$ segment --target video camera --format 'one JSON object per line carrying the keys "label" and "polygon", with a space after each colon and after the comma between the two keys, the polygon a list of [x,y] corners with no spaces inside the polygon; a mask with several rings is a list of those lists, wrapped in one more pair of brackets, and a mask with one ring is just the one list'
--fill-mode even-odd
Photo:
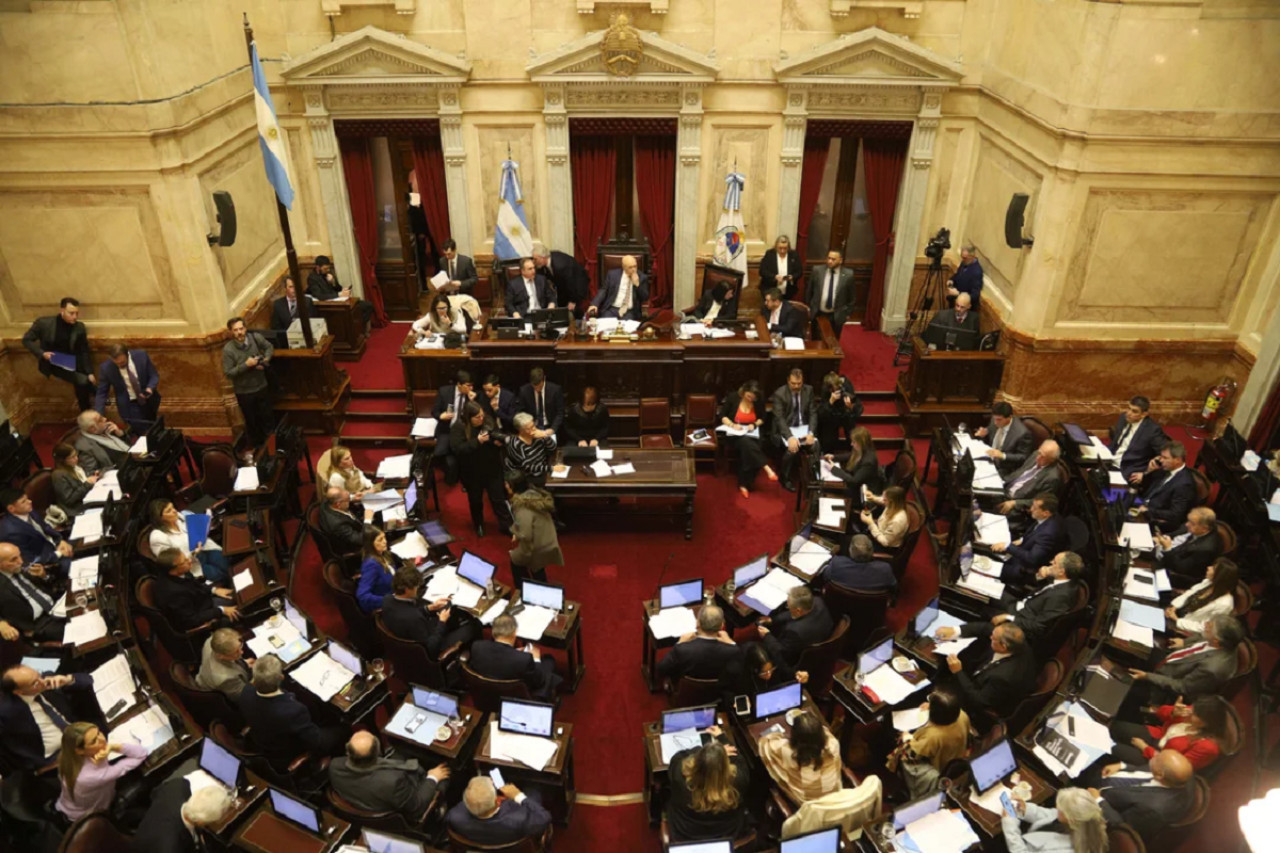
{"label": "video camera", "polygon": [[926,247],[925,252],[926,256],[934,261],[941,261],[944,251],[951,248],[950,235],[949,229],[942,227],[937,233],[929,242]]}

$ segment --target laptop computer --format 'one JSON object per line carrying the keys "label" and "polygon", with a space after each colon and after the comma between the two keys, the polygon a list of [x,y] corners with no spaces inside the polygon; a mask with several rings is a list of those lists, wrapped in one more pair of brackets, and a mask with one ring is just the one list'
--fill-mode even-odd
{"label": "laptop computer", "polygon": [[548,737],[552,736],[554,709],[554,704],[525,700],[502,699],[500,704],[498,724],[500,731],[535,736]]}
{"label": "laptop computer", "polygon": [[451,718],[458,715],[459,703],[458,697],[454,694],[417,684],[410,683],[412,703],[415,707]]}
{"label": "laptop computer", "polygon": [[945,792],[939,791],[901,806],[893,811],[893,825],[895,831],[900,831],[913,822],[937,811],[941,808]]}
{"label": "laptop computer", "polygon": [[673,843],[668,846],[669,853],[733,853],[733,843],[731,839],[684,843]]}
{"label": "laptop computer", "polygon": [[803,701],[802,686],[799,682],[792,682],[774,689],[756,694],[755,699],[756,720],[762,720],[768,717],[784,713],[794,708],[799,708]]}
{"label": "laptop computer", "polygon": [[858,671],[865,676],[889,661],[893,657],[894,641],[893,637],[888,637],[870,649],[858,655]]}
{"label": "laptop computer", "polygon": [[661,609],[672,607],[680,607],[700,603],[703,597],[703,578],[699,578],[661,586],[658,595],[659,605]]}
{"label": "laptop computer", "polygon": [[970,759],[970,767],[974,784],[980,793],[984,793],[1017,770],[1017,763],[1007,738],[1002,738],[993,747]]}
{"label": "laptop computer", "polygon": [[819,830],[790,838],[781,842],[779,853],[838,853],[842,831],[841,827],[837,826]]}
{"label": "laptop computer", "polygon": [[925,636],[930,626],[936,621],[940,611],[939,597],[935,596],[927,603],[915,617],[912,624],[914,635],[918,637]]}
{"label": "laptop computer", "polygon": [[423,853],[426,849],[422,843],[415,840],[377,830],[365,828],[361,830],[361,837],[364,845],[372,853]]}
{"label": "laptop computer", "polygon": [[358,654],[336,641],[329,640],[327,650],[329,656],[335,661],[353,672],[358,676],[362,676],[364,672],[363,662]]}
{"label": "laptop computer", "polygon": [[199,763],[200,768],[231,791],[235,791],[239,784],[241,767],[242,763],[234,754],[224,748],[211,738],[206,736],[203,741]]}
{"label": "laptop computer", "polygon": [[1090,446],[1092,443],[1090,435],[1084,428],[1077,424],[1064,422],[1062,424],[1068,436],[1079,446]]}
{"label": "laptop computer", "polygon": [[488,583],[492,580],[496,568],[494,564],[487,561],[469,551],[464,550],[457,569],[457,575],[473,583],[482,588],[487,588]]}
{"label": "laptop computer", "polygon": [[668,733],[692,729],[703,730],[716,724],[716,705],[695,706],[668,710],[662,712],[661,723],[661,733]]}
{"label": "laptop computer", "polygon": [[293,823],[317,835],[321,833],[320,815],[316,809],[306,803],[291,796],[273,787],[269,787],[270,799],[273,810],[280,816]]}
{"label": "laptop computer", "polygon": [[521,589],[521,601],[526,605],[541,607],[559,612],[564,611],[565,599],[564,586],[524,580]]}
{"label": "laptop computer", "polygon": [[450,543],[455,540],[440,520],[431,520],[420,523],[417,529],[431,547],[439,547]]}
{"label": "laptop computer", "polygon": [[404,494],[404,503],[406,515],[412,518],[416,518],[418,510],[419,492],[416,478],[411,478]]}
{"label": "laptop computer", "polygon": [[741,590],[768,574],[769,566],[769,556],[765,553],[748,563],[735,569],[733,577],[736,590]]}

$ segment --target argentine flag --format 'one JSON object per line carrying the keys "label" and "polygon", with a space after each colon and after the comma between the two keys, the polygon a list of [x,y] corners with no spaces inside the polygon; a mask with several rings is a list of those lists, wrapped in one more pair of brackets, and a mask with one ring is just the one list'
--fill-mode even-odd
{"label": "argentine flag", "polygon": [[533,245],[522,203],[522,196],[517,173],[519,164],[509,159],[503,162],[500,190],[500,200],[494,234],[494,257],[500,261],[532,256]]}
{"label": "argentine flag", "polygon": [[266,174],[274,189],[280,203],[291,210],[294,193],[289,176],[288,155],[278,123],[266,80],[260,62],[255,41],[251,47],[251,59],[256,113],[260,147],[263,155]]}

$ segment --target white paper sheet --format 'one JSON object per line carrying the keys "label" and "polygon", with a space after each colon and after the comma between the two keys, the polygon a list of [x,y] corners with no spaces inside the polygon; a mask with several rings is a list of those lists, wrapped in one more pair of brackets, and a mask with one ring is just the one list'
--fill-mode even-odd
{"label": "white paper sheet", "polygon": [[804,584],[803,580],[784,570],[774,567],[763,578],[748,587],[750,596],[773,611],[785,603],[790,589]]}
{"label": "white paper sheet", "polygon": [[1166,622],[1164,613],[1162,609],[1130,600],[1122,600],[1118,617],[1133,624],[1143,626],[1159,632],[1164,632],[1166,628]]}
{"label": "white paper sheet", "polygon": [[435,436],[438,425],[438,419],[430,417],[418,417],[415,421],[411,431],[411,436],[419,438],[431,438]]}
{"label": "white paper sheet", "polygon": [[697,748],[702,745],[700,732],[696,729],[690,729],[682,731],[660,734],[659,740],[662,763],[669,765],[672,758],[678,753],[686,749]]}
{"label": "white paper sheet", "polygon": [[1013,540],[1006,516],[988,512],[984,512],[975,519],[975,537],[977,541],[986,544],[1009,543]]}
{"label": "white paper sheet", "polygon": [[524,609],[516,615],[517,627],[517,636],[522,639],[534,641],[540,640],[551,622],[555,619],[557,612],[548,608],[526,605]]}
{"label": "white paper sheet", "polygon": [[679,637],[696,629],[696,617],[692,608],[682,607],[674,607],[661,610],[656,614],[650,617],[648,621],[649,627],[656,639],[663,639]]}
{"label": "white paper sheet", "polygon": [[791,426],[790,429],[791,436],[799,440],[802,440],[809,436],[809,429],[807,425],[802,425],[800,426]]}
{"label": "white paper sheet", "polygon": [[73,540],[82,540],[87,544],[101,539],[103,532],[103,523],[102,512],[100,508],[95,510],[87,510],[75,518],[69,538]]}
{"label": "white paper sheet", "polygon": [[431,575],[423,595],[424,600],[432,601],[449,596],[455,593],[459,584],[459,579],[457,575],[455,566],[444,566]]}
{"label": "white paper sheet", "polygon": [[147,438],[144,434],[136,440],[130,448],[129,453],[132,455],[146,455],[148,452]]}
{"label": "white paper sheet", "polygon": [[384,524],[389,524],[392,522],[406,521],[408,518],[405,505],[401,504],[387,509],[382,510],[382,517]]}
{"label": "white paper sheet", "polygon": [[1172,591],[1171,582],[1167,570],[1163,569],[1158,569],[1155,573],[1155,584],[1157,592],[1163,593]]}
{"label": "white paper sheet", "polygon": [[1154,573],[1135,567],[1130,567],[1126,574],[1123,590],[1123,595],[1127,597],[1136,598],[1152,601],[1158,601],[1159,596],[1155,583]]}
{"label": "white paper sheet", "polygon": [[109,719],[113,719],[136,704],[136,694],[137,686],[127,660],[124,654],[118,654],[92,671],[94,692],[101,710]]}
{"label": "white paper sheet", "polygon": [[491,625],[493,621],[507,610],[510,603],[508,599],[499,599],[486,610],[480,617],[481,624],[487,625]]}
{"label": "white paper sheet", "polygon": [[986,793],[980,794],[974,786],[970,790],[970,802],[998,816],[1004,813],[1001,797],[1005,792],[1013,791],[1003,783],[994,784]]}
{"label": "white paper sheet", "polygon": [[232,578],[235,592],[241,592],[253,585],[253,577],[250,570],[246,569],[236,573]]}
{"label": "white paper sheet", "polygon": [[411,475],[412,453],[385,457],[379,464],[376,473],[377,479],[406,479]]}
{"label": "white paper sheet", "polygon": [[1246,449],[1243,453],[1240,459],[1240,465],[1247,471],[1256,471],[1261,462],[1261,458],[1253,449]]}
{"label": "white paper sheet", "polygon": [[1096,458],[1105,461],[1110,461],[1114,459],[1114,454],[1098,436],[1090,435],[1091,447]]}
{"label": "white paper sheet", "polygon": [[428,557],[430,545],[417,530],[411,532],[390,548],[391,552],[404,560],[411,560]]}
{"label": "white paper sheet", "polygon": [[716,432],[731,436],[740,437],[745,436],[760,439],[759,427],[754,427],[748,430],[745,426],[734,426],[732,427],[722,424],[716,427]]}
{"label": "white paper sheet", "polygon": [[322,651],[310,657],[289,674],[293,680],[323,701],[327,702],[335,695],[355,679],[356,674],[330,657],[327,653]]}
{"label": "white paper sheet", "polygon": [[596,452],[596,456],[597,460],[612,461],[615,452],[611,449],[597,447]]}
{"label": "white paper sheet", "polygon": [[940,628],[946,627],[955,628],[958,632],[963,626],[966,620],[956,616],[944,610],[939,610],[933,622],[926,628],[930,636],[935,636]]}
{"label": "white paper sheet", "polygon": [[819,509],[815,523],[825,527],[843,527],[846,518],[845,504],[843,498],[835,498],[819,497]]}
{"label": "white paper sheet", "polygon": [[820,462],[821,481],[829,483],[839,483],[843,481],[832,472],[836,464],[823,458]]}
{"label": "white paper sheet", "polygon": [[[398,711],[386,727],[386,731],[427,746],[434,743],[437,730],[448,723],[448,718],[437,713],[418,708],[407,701]],[[408,731],[407,725],[421,718],[413,731]]]}
{"label": "white paper sheet", "polygon": [[886,664],[878,667],[864,678],[864,684],[878,695],[881,701],[889,705],[897,704],[916,692],[930,685],[929,679],[924,679],[916,685],[908,681],[890,665]]}
{"label": "white paper sheet", "polygon": [[[438,289],[449,283],[450,279],[447,271],[441,271],[431,277],[430,282],[432,286]],[[418,204],[413,202],[411,198],[411,203]]]}
{"label": "white paper sheet", "polygon": [[985,457],[986,453],[992,449],[990,445],[983,440],[969,433],[956,433],[954,434],[961,451],[961,456],[964,450],[968,450],[973,458],[978,461],[980,457]]}
{"label": "white paper sheet", "polygon": [[807,551],[799,553],[792,553],[789,559],[789,564],[796,570],[811,578],[815,574],[832,559],[832,555],[823,548],[816,551]]}
{"label": "white paper sheet", "polygon": [[783,349],[786,351],[803,351],[805,348],[805,342],[803,338],[799,337],[783,337]]}
{"label": "white paper sheet", "polygon": [[550,477],[553,479],[567,479],[570,472],[569,466],[559,466],[557,467],[553,467],[550,473]]}
{"label": "white paper sheet", "polygon": [[1112,632],[1113,639],[1131,642],[1150,648],[1154,648],[1154,633],[1151,628],[1134,624],[1122,619],[1118,619]]}
{"label": "white paper sheet", "polygon": [[934,654],[940,656],[957,655],[963,651],[969,646],[975,642],[976,638],[972,637],[966,637],[945,641],[940,641],[935,644]]}
{"label": "white paper sheet", "polygon": [[426,336],[415,342],[414,348],[419,350],[444,349],[443,336],[432,334]]}
{"label": "white paper sheet", "polygon": [[258,489],[260,485],[256,466],[251,465],[238,468],[232,491],[252,491]]}
{"label": "white paper sheet", "polygon": [[79,558],[71,562],[69,569],[69,576],[72,592],[78,592],[97,586],[99,578],[99,558],[97,554],[93,556]]}
{"label": "white paper sheet", "polygon": [[498,722],[495,718],[490,723],[490,733],[489,750],[490,756],[523,763],[537,771],[543,770],[556,755],[559,745],[554,739],[499,731]]}
{"label": "white paper sheet", "polygon": [[1004,592],[1005,586],[1003,582],[976,572],[970,572],[967,577],[962,577],[956,585],[982,594],[994,599],[1000,599]]}
{"label": "white paper sheet", "polygon": [[1120,470],[1109,470],[1109,482],[1111,486],[1118,487],[1127,487],[1129,484],[1125,476]]}
{"label": "white paper sheet", "polygon": [[894,711],[892,715],[892,722],[895,729],[900,732],[912,732],[927,723],[929,714],[928,710],[917,708]]}
{"label": "white paper sheet", "polygon": [[620,465],[612,466],[612,474],[617,475],[634,474],[636,470],[633,464],[629,462]]}
{"label": "white paper sheet", "polygon": [[974,556],[971,569],[984,575],[998,579],[1000,578],[1003,568],[1003,563],[996,559],[987,555],[978,554]]}
{"label": "white paper sheet", "polygon": [[87,644],[106,636],[109,631],[100,611],[93,610],[71,618],[65,626],[63,640],[63,644],[80,645]]}
{"label": "white paper sheet", "polygon": [[590,469],[596,476],[601,478],[611,476],[613,472],[611,467],[606,461],[598,459],[590,465]]}
{"label": "white paper sheet", "polygon": [[[256,626],[246,644],[255,657],[259,658],[266,654],[275,654],[285,664],[291,663],[310,649],[310,643],[292,623],[282,617],[274,616]],[[272,642],[273,637],[277,642]]]}
{"label": "white paper sheet", "polygon": [[104,503],[108,498],[119,499],[123,493],[118,483],[111,483],[100,480],[84,495],[83,503],[87,504]]}
{"label": "white paper sheet", "polygon": [[398,504],[403,504],[403,496],[394,489],[387,489],[374,493],[366,494],[362,499],[363,508],[377,512],[392,507]]}
{"label": "white paper sheet", "polygon": [[1137,551],[1149,552],[1154,550],[1155,545],[1149,525],[1145,522],[1126,522],[1123,526],[1120,538],[1121,543]]}
{"label": "white paper sheet", "polygon": [[943,809],[912,822],[904,830],[910,841],[921,853],[960,853],[972,845],[980,843],[967,820],[959,813]]}
{"label": "white paper sheet", "polygon": [[457,587],[453,594],[452,604],[467,609],[473,609],[477,607],[486,590],[464,578],[459,577]]}
{"label": "white paper sheet", "polygon": [[172,740],[174,735],[168,716],[153,705],[110,731],[109,740],[113,742],[134,743],[143,746],[150,753]]}

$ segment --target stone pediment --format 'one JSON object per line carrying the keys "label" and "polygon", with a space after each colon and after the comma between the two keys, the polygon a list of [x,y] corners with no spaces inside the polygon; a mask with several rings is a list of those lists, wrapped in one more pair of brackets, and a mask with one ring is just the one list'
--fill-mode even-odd
{"label": "stone pediment", "polygon": [[532,81],[540,83],[603,82],[626,83],[680,82],[701,83],[713,82],[720,70],[712,58],[664,38],[652,31],[633,30],[639,41],[638,57],[630,74],[622,77],[611,73],[606,63],[603,45],[608,30],[600,30],[588,34],[554,51],[534,57],[525,68]]}
{"label": "stone pediment", "polygon": [[812,47],[797,56],[787,58],[773,66],[779,81],[785,83],[907,85],[954,86],[963,75],[960,64],[916,45],[904,38],[873,27]]}
{"label": "stone pediment", "polygon": [[464,82],[470,74],[471,63],[401,36],[370,26],[366,26],[287,62],[282,69],[282,76],[291,83],[319,82],[328,83],[424,82],[456,84]]}

